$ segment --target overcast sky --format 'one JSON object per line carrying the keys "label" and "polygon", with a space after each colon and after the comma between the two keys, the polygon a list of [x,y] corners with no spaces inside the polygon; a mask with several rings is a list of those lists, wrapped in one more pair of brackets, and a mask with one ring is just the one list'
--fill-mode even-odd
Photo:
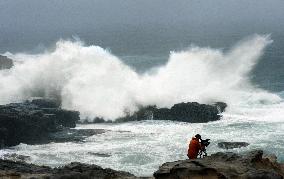
{"label": "overcast sky", "polygon": [[115,26],[121,24],[143,25],[146,24],[164,24],[187,23],[220,23],[230,21],[236,22],[241,21],[252,21],[270,23],[278,23],[281,19],[283,24],[284,8],[284,0],[174,0],[106,0],[48,0],[0,0],[0,16],[1,28],[20,30],[32,28],[46,28],[50,29],[63,28],[80,28],[95,26]]}
{"label": "overcast sky", "polygon": [[198,29],[198,31],[203,31],[209,29],[212,31],[221,31],[245,27],[251,26],[254,29],[267,30],[271,29],[281,32],[284,30],[284,0],[173,0],[72,0],[0,0],[0,47],[12,45],[16,40],[20,43],[27,41],[39,41],[39,39],[53,39],[75,35],[83,37],[91,33],[104,34],[119,31],[127,31],[135,28],[141,31],[155,31],[155,28],[176,29]]}

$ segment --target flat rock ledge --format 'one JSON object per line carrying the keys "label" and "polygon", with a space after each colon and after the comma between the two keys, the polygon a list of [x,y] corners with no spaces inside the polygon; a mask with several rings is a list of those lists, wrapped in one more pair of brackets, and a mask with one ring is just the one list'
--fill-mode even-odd
{"label": "flat rock ledge", "polygon": [[278,163],[274,160],[270,160],[271,157],[263,157],[263,151],[259,150],[255,150],[243,155],[227,152],[229,153],[217,153],[202,159],[188,160],[184,160],[166,163],[160,166],[159,170],[154,173],[154,177],[157,179],[177,179],[200,178],[216,179],[219,178],[234,178],[241,179],[245,178],[256,179],[282,179],[284,176],[284,169],[283,164]]}

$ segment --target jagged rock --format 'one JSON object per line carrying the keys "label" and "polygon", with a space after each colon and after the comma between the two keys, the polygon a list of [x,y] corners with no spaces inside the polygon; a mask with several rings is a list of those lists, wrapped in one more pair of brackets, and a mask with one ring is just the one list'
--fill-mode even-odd
{"label": "jagged rock", "polygon": [[[246,178],[257,179],[261,178],[266,179],[282,179],[284,175],[284,169],[282,164],[276,162],[263,157],[263,151],[259,150],[255,150],[242,155],[229,152],[225,153],[219,152],[210,156],[201,159],[189,160],[183,160],[165,163],[154,174],[155,179],[176,179],[199,178],[232,178],[241,179]],[[93,179],[149,179],[153,177],[137,177],[127,172],[117,171],[110,169],[103,169],[101,166],[85,164],[74,162],[62,167],[52,169],[51,167],[39,166],[22,162],[16,162],[0,159],[0,178],[9,178],[13,177],[18,178],[47,178],[64,179],[62,178]]]}
{"label": "jagged rock", "polygon": [[249,143],[243,142],[220,142],[218,143],[218,147],[219,147],[223,149],[232,149],[237,148],[246,147],[250,144]]}
{"label": "jagged rock", "polygon": [[246,154],[241,155],[229,152],[227,153],[222,153],[220,152],[207,157],[201,159],[189,160],[182,160],[174,162],[169,162],[164,164],[160,166],[159,170],[154,173],[155,179],[172,179],[195,178],[254,178],[279,179],[283,178],[284,174],[284,170],[281,164],[262,157],[264,152],[260,150],[256,150],[250,152]]}
{"label": "jagged rock", "polygon": [[170,109],[166,108],[158,108],[155,106],[141,107],[138,111],[131,115],[127,115],[126,117],[120,118],[115,121],[120,122],[121,122],[141,120],[168,120],[188,122],[195,123],[202,123],[206,122],[219,120],[221,118],[220,113],[224,111],[226,107],[226,103],[220,102],[218,102],[212,105],[200,104],[196,102],[190,102],[186,103],[180,103],[176,104],[172,107]]}
{"label": "jagged rock", "polygon": [[264,159],[269,160],[274,163],[278,162],[277,161],[277,156],[274,154],[264,154],[263,157]]}
{"label": "jagged rock", "polygon": [[[92,165],[84,164],[76,162],[71,163],[63,167],[53,169],[49,167],[42,166],[38,166],[21,162],[15,162],[4,160],[0,160],[0,178],[29,178],[27,179],[35,178],[44,179],[48,178],[57,179],[64,179],[68,178],[71,179],[75,178],[78,179],[138,179],[141,177],[137,177],[127,172],[113,170],[108,168],[104,169],[101,167],[96,165]],[[144,179],[149,179],[153,177],[144,177]]]}
{"label": "jagged rock", "polygon": [[0,70],[7,69],[9,69],[13,67],[13,60],[8,58],[8,57],[0,55]]}
{"label": "jagged rock", "polygon": [[95,165],[89,165],[75,162],[60,168],[58,168],[51,177],[54,178],[98,178],[123,179],[133,179],[138,178],[133,175],[127,172],[117,171],[110,169],[103,169],[102,167]]}
{"label": "jagged rock", "polygon": [[9,176],[9,174],[22,175],[19,173],[35,173],[33,174],[46,173],[51,172],[51,168],[49,167],[42,166],[38,166],[33,164],[28,164],[24,162],[17,162],[8,160],[4,160],[0,159],[0,178],[4,176],[3,175],[5,176],[5,173],[8,173]]}
{"label": "jagged rock", "polygon": [[44,108],[47,107],[51,107],[50,105],[38,106],[38,104],[33,101],[27,101],[23,103],[13,103],[5,105],[0,105],[0,147],[10,146],[17,145],[20,143],[26,143],[31,144],[38,143],[42,143],[43,141],[47,141],[50,133],[58,131],[66,127],[75,127],[76,123],[79,119],[79,112],[73,111],[64,110],[59,108]]}

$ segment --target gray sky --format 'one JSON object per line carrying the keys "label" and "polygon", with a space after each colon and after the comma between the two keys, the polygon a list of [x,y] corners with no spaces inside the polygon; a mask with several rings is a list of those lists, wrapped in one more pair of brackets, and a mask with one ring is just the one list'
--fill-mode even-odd
{"label": "gray sky", "polygon": [[215,32],[228,32],[235,29],[250,29],[250,33],[258,30],[268,32],[272,29],[276,32],[282,32],[284,29],[284,0],[173,0],[79,0],[0,0],[0,52],[8,49],[8,47],[17,49],[16,44],[23,43],[30,44],[31,47],[36,44],[43,43],[60,38],[67,38],[73,35],[77,35],[87,41],[92,38],[99,42],[104,40],[104,36],[111,36],[124,35],[137,31],[137,34],[144,35],[148,33],[163,33],[168,36],[190,30],[196,32],[205,34]]}
{"label": "gray sky", "polygon": [[106,26],[115,26],[128,24],[132,25],[157,24],[168,25],[182,23],[192,23],[196,24],[203,23],[211,23],[236,22],[253,22],[258,23],[262,22],[269,23],[278,23],[281,19],[283,22],[284,8],[284,0],[192,0],[102,0],[19,0],[15,1],[11,0],[0,0],[0,16],[1,28],[20,30],[22,28],[30,30],[40,28],[54,29],[59,28],[81,28],[93,26],[101,27]]}

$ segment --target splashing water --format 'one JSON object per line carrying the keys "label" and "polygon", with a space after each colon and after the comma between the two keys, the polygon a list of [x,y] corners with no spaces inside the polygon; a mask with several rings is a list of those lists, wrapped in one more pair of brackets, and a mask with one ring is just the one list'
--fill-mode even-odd
{"label": "splashing water", "polygon": [[249,74],[262,54],[265,47],[273,41],[268,36],[255,35],[240,42],[226,52],[216,49],[193,47],[180,52],[172,52],[167,64],[149,72],[142,74],[137,73],[118,58],[107,51],[97,46],[85,46],[82,42],[60,41],[56,43],[55,49],[41,54],[32,55],[28,54],[8,54],[9,57],[16,60],[15,65],[11,70],[0,71],[0,103],[2,104],[24,100],[36,96],[60,98],[63,108],[76,110],[80,111],[82,118],[87,118],[102,117],[108,119],[113,119],[123,116],[126,111],[132,112],[136,110],[138,105],[156,105],[159,107],[169,107],[176,103],[191,101],[196,101],[202,103],[211,103],[217,101],[223,101],[231,105],[246,105],[256,104],[262,102],[275,103],[280,101],[280,97],[252,86],[249,81]]}
{"label": "splashing water", "polygon": [[[283,92],[273,94],[253,86],[250,82],[249,75],[263,53],[266,46],[272,42],[268,36],[254,35],[238,43],[227,52],[209,48],[192,47],[180,52],[172,52],[168,61],[165,65],[152,69],[142,74],[137,73],[118,58],[102,48],[95,46],[86,46],[81,42],[59,41],[54,49],[41,54],[34,55],[26,54],[5,54],[16,60],[13,69],[0,71],[0,104],[25,100],[32,96],[53,97],[60,99],[64,108],[77,110],[81,112],[82,118],[102,117],[112,119],[123,116],[125,110],[132,112],[136,110],[138,105],[150,105],[155,104],[161,107],[169,107],[175,103],[186,101],[196,101],[202,103],[210,103],[216,101],[223,101],[229,104],[222,120],[203,124],[194,124],[169,121],[140,121],[118,124],[100,124],[78,125],[78,129],[105,129],[106,133],[89,137],[81,143],[52,143],[41,145],[29,145],[23,144],[10,148],[0,150],[0,158],[6,153],[14,153],[31,156],[30,162],[55,167],[75,161],[94,164],[119,170],[127,171],[139,176],[150,176],[162,163],[186,158],[187,143],[191,136],[200,132],[204,138],[211,138],[211,143],[208,148],[209,154],[224,150],[217,147],[217,143],[221,141],[245,141],[251,144],[246,148],[234,149],[230,151],[239,152],[252,149],[263,149],[267,152],[275,153],[280,161],[284,162],[284,134],[283,130],[284,124],[283,118],[284,114]],[[109,157],[95,156],[93,153],[105,154]]]}

